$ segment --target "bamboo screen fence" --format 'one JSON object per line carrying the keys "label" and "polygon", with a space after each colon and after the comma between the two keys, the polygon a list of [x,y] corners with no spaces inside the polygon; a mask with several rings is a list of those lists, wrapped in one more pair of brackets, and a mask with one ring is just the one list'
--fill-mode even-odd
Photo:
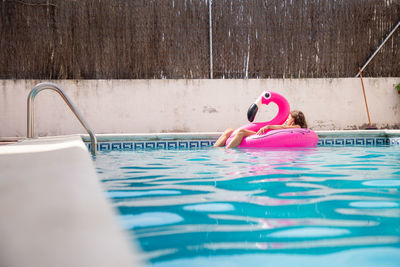
{"label": "bamboo screen fence", "polygon": [[[291,78],[354,77],[359,67],[363,65],[400,19],[400,0],[202,0],[0,0],[0,79],[184,79],[210,78],[210,27],[212,34],[212,70],[214,78]],[[397,30],[364,71],[364,76],[375,77],[400,76],[400,30]]]}

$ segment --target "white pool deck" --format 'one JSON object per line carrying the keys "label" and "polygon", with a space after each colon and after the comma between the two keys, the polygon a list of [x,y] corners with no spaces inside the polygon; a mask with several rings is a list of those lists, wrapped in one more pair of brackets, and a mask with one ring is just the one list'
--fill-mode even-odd
{"label": "white pool deck", "polygon": [[[89,141],[88,136],[81,135],[50,137],[22,140],[16,143],[0,146],[0,266],[31,266],[35,267],[72,266],[94,266],[98,267],[119,266],[142,266],[143,262],[138,248],[119,227],[114,211],[105,196],[89,152],[82,139]],[[148,140],[215,139],[222,133],[181,133],[98,135],[99,141],[128,140]],[[371,136],[393,138],[400,138],[400,130],[361,130],[356,131],[317,131],[319,137],[364,136]]]}
{"label": "white pool deck", "polygon": [[79,136],[66,136],[26,140],[13,145],[4,145],[0,147],[0,266],[20,267],[24,266],[51,267],[91,266],[95,267],[126,266],[141,266],[139,257],[133,252],[137,250],[128,239],[128,235],[123,233],[118,226],[115,214],[108,200],[104,197],[100,182],[96,174],[90,154]]}

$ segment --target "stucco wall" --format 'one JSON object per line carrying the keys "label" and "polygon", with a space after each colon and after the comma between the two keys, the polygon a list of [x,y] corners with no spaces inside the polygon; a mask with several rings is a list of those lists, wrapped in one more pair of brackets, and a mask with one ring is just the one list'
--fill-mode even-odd
{"label": "stucco wall", "polygon": [[[360,80],[356,78],[345,78],[341,79],[273,79],[227,80],[63,80],[53,81],[63,88],[96,133],[142,133],[165,132],[211,132],[222,131],[228,127],[237,127],[247,123],[246,114],[249,106],[263,90],[268,89],[281,93],[288,99],[292,109],[301,109],[306,115],[309,127],[315,130],[331,130],[364,128],[368,121]],[[1,80],[0,85],[0,137],[26,137],[26,104],[29,91],[40,81],[32,80]],[[35,101],[35,134],[40,136],[85,133],[85,131],[63,101],[54,91],[41,91]],[[365,78],[364,81],[372,123],[379,128],[400,128],[400,96],[393,87],[400,82],[400,78]],[[277,111],[276,105],[262,108],[255,120],[260,121],[272,118]]]}

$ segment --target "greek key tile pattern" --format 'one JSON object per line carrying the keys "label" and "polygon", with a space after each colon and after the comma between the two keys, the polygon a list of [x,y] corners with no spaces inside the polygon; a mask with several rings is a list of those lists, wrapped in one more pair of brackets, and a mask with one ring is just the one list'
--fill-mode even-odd
{"label": "greek key tile pattern", "polygon": [[[98,151],[130,151],[137,150],[160,149],[169,149],[167,150],[176,149],[176,150],[183,149],[195,149],[212,146],[215,142],[215,140],[186,140],[182,141],[176,140],[170,141],[137,141],[131,142],[127,141],[119,142],[98,142]],[[356,137],[352,138],[320,138],[317,146],[378,146],[395,145],[400,146],[400,138],[372,137],[361,138]],[[90,151],[91,145],[88,141],[86,144]]]}
{"label": "greek key tile pattern", "polygon": [[389,145],[389,139],[384,137],[374,137],[360,138],[357,137],[353,138],[320,138],[318,144],[318,146],[380,146]]}
{"label": "greek key tile pattern", "polygon": [[[195,149],[204,147],[208,147],[214,145],[215,140],[189,140],[181,141],[177,140],[175,141],[137,141],[131,142],[127,141],[121,142],[98,142],[97,147],[98,151],[129,151],[138,150],[159,149],[169,149],[167,150],[176,149]],[[89,150],[91,149],[91,143],[85,143]]]}

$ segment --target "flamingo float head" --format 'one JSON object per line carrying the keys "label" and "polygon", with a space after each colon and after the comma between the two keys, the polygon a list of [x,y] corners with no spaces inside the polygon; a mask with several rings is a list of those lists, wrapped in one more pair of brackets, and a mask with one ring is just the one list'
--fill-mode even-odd
{"label": "flamingo float head", "polygon": [[284,123],[289,115],[290,111],[290,107],[288,101],[281,95],[275,92],[269,91],[267,90],[263,92],[249,108],[247,113],[248,121],[253,122],[258,110],[262,104],[269,105],[269,103],[273,102],[278,105],[279,111],[277,115],[270,123],[280,124]]}

